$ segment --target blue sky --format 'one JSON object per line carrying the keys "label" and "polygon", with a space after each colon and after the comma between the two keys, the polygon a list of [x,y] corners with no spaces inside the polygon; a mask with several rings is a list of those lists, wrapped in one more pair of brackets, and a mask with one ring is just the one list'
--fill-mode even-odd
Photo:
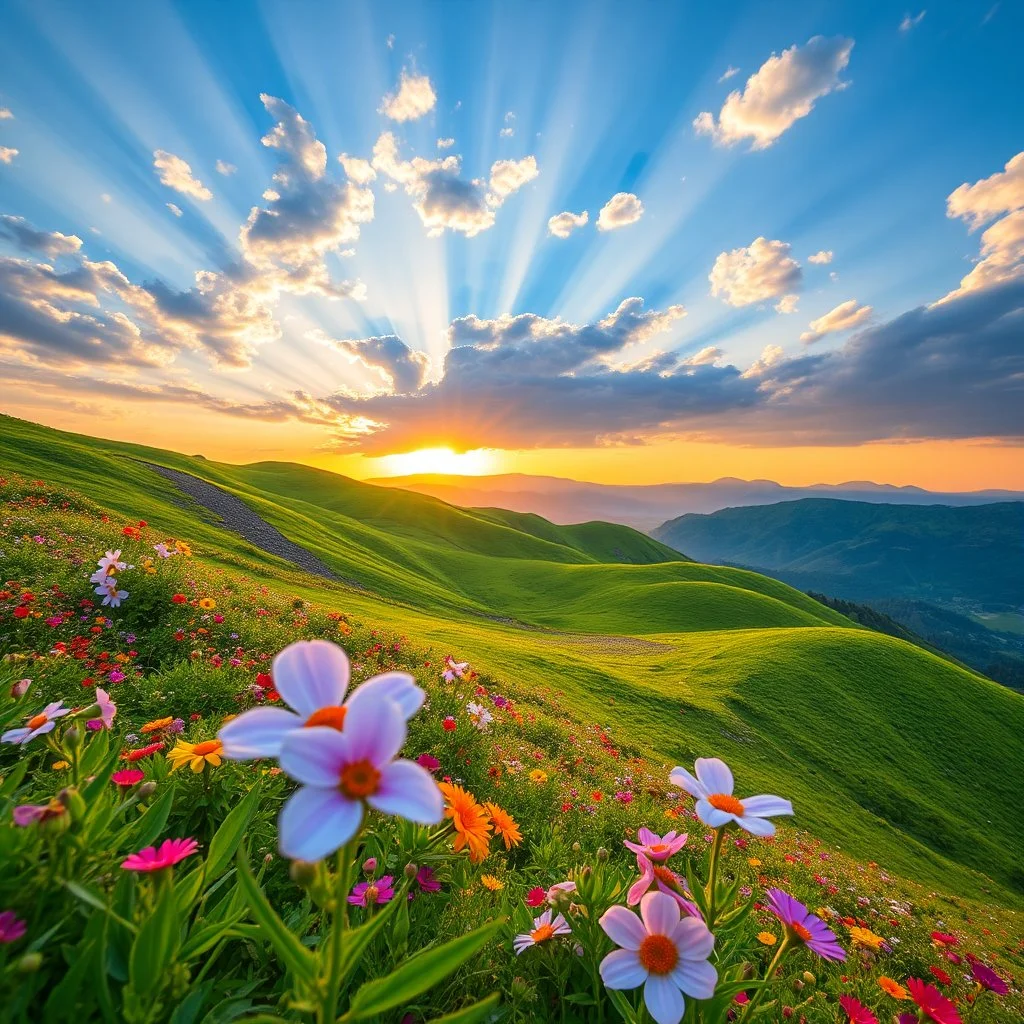
{"label": "blue sky", "polygon": [[[497,161],[535,160],[536,174],[483,212],[493,223],[472,234],[446,225],[434,238],[415,207],[417,189],[379,169],[371,184],[373,213],[321,259],[330,281],[361,281],[360,298],[332,298],[284,287],[268,303],[269,328],[240,366],[217,365],[202,342],[178,343],[160,365],[34,354],[23,361],[106,381],[194,387],[230,403],[268,402],[296,388],[315,397],[376,388],[394,357],[324,343],[393,336],[430,359],[423,386],[442,380],[452,321],[529,313],[578,325],[597,324],[629,297],[642,297],[647,311],[685,306],[685,316],[609,355],[616,370],[666,349],[683,361],[713,347],[717,364],[744,372],[772,345],[790,361],[843,349],[850,331],[827,330],[809,344],[810,323],[849,302],[854,328],[872,330],[954,291],[979,257],[979,235],[964,216],[947,216],[947,197],[959,186],[997,175],[1022,147],[1024,13],[1019,3],[927,3],[925,8],[881,3],[668,4],[303,3],[7,3],[0,57],[0,145],[18,153],[0,166],[0,212],[82,240],[76,258],[112,262],[133,286],[160,280],[169,292],[187,295],[199,270],[228,274],[240,261],[240,230],[255,207],[274,209],[261,195],[281,168],[282,150],[261,143],[276,121],[260,95],[278,98],[299,114],[326,149],[326,177],[345,185],[339,154],[370,160],[383,133],[392,132],[402,161],[460,158],[459,181],[487,180]],[[769,61],[820,36],[831,57],[845,40],[846,56],[798,114],[759,149],[755,135],[723,136],[722,105]],[[792,287],[743,302],[735,282],[714,294],[708,278],[719,256],[748,247],[759,237],[779,245],[770,258],[796,261]],[[384,110],[403,77],[428,83],[434,102],[420,115],[401,121]],[[599,211],[618,192],[637,197],[643,215],[613,230],[597,229]],[[154,154],[181,158],[209,199],[161,183]],[[654,424],[639,416],[634,432],[644,436],[691,430],[725,436],[718,420],[695,424],[664,415]],[[515,430],[454,431],[455,446],[519,447]],[[522,448],[605,442],[556,427],[546,434],[523,432]],[[417,416],[414,424],[373,447],[409,446],[416,431],[444,443],[443,430]],[[588,214],[588,222],[563,239],[550,233],[548,219],[564,211]],[[1005,436],[1003,421],[963,427],[956,436]],[[932,436],[925,424],[890,424],[893,436]],[[364,415],[403,417],[392,394]],[[702,111],[720,125],[715,136],[694,129]],[[355,416],[354,402],[337,401],[337,415]],[[160,333],[165,322],[155,317],[142,331]],[[627,415],[610,432],[634,431]],[[723,400],[710,413],[722,418],[732,406]]]}

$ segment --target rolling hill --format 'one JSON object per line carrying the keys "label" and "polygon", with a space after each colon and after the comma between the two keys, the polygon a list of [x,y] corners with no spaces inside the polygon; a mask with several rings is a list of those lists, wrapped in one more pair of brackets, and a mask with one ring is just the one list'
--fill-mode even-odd
{"label": "rolling hill", "polygon": [[[186,539],[212,571],[357,616],[441,653],[454,652],[497,680],[510,680],[536,694],[540,711],[578,731],[600,727],[652,765],[685,764],[696,756],[721,755],[737,772],[793,799],[803,828],[863,859],[961,896],[1024,906],[1024,877],[1015,851],[1024,823],[1018,780],[1024,770],[1024,698],[896,638],[872,632],[779,581],[746,570],[691,562],[671,547],[621,526],[597,523],[567,528],[519,512],[461,510],[429,497],[361,483],[305,467],[276,463],[233,466],[154,449],[64,433],[5,417],[0,420],[0,473],[50,480],[109,511],[114,522],[145,519],[156,533]],[[288,539],[316,555],[339,579],[312,576],[244,540],[152,466],[187,473],[232,495]]]}

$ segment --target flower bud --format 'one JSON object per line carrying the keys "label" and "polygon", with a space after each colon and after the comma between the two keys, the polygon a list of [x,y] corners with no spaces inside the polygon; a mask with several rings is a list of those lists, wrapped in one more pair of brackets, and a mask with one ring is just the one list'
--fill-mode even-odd
{"label": "flower bud", "polygon": [[808,971],[804,971],[802,975],[803,980],[809,985],[816,985],[816,976],[812,972]]}
{"label": "flower bud", "polygon": [[371,877],[375,872],[377,868],[377,858],[371,857],[364,861],[362,868],[363,873]]}
{"label": "flower bud", "polygon": [[154,794],[157,788],[157,783],[154,781],[148,781],[141,784],[137,789],[136,794],[139,800],[143,800],[148,798]]}
{"label": "flower bud", "polygon": [[71,725],[64,734],[64,739],[67,744],[73,748],[79,746],[81,742],[82,736],[80,729],[75,725]]}
{"label": "flower bud", "polygon": [[61,790],[58,796],[58,800],[68,811],[72,820],[80,820],[84,815],[87,808],[84,799],[75,787],[68,787]]}
{"label": "flower bud", "polygon": [[592,867],[589,864],[584,866],[581,872],[581,877],[584,882],[590,879],[593,873]]}
{"label": "flower bud", "polygon": [[290,864],[289,873],[292,881],[303,888],[308,888],[314,881],[316,877],[316,863],[299,860],[295,860]]}
{"label": "flower bud", "polygon": [[38,952],[30,952],[22,956],[16,963],[16,969],[21,973],[33,973],[39,970],[43,962],[43,956]]}
{"label": "flower bud", "polygon": [[805,986],[805,983],[799,979],[795,979],[792,983],[792,987],[795,992],[799,992],[803,990]]}
{"label": "flower bud", "polygon": [[579,853],[582,849],[581,845],[578,841],[573,843],[571,848],[573,853]]}
{"label": "flower bud", "polygon": [[416,878],[418,871],[418,866],[414,863],[406,863],[404,870],[405,877],[410,880]]}
{"label": "flower bud", "polygon": [[26,678],[16,682],[11,686],[10,695],[15,700],[19,699],[26,694],[31,684],[31,679]]}
{"label": "flower bud", "polygon": [[598,861],[603,863],[607,861],[609,857],[609,853],[607,849],[602,846],[597,849],[596,853],[596,857]]}

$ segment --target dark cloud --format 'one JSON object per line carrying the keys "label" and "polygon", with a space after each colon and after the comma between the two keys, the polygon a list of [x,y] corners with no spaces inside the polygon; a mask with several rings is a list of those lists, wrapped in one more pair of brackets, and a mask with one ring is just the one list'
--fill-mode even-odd
{"label": "dark cloud", "polygon": [[24,252],[44,255],[50,258],[74,254],[82,248],[82,241],[78,236],[38,230],[22,217],[4,214],[0,216],[0,238],[14,242],[17,247]]}

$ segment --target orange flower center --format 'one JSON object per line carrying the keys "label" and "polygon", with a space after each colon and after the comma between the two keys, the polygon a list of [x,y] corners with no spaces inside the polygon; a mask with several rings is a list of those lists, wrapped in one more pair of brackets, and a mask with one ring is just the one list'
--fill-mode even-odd
{"label": "orange flower center", "polygon": [[679,887],[679,883],[675,874],[668,868],[661,866],[653,866],[653,873],[656,879],[671,889],[678,891]]}
{"label": "orange flower center", "polygon": [[364,892],[364,900],[367,905],[376,904],[378,900],[379,892],[378,888],[374,885],[370,884]]}
{"label": "orange flower center", "polygon": [[707,799],[710,804],[715,808],[724,812],[738,816],[744,815],[744,807],[742,801],[732,795],[726,794],[712,794]]}
{"label": "orange flower center", "polygon": [[340,785],[342,793],[351,799],[362,799],[375,793],[378,789],[381,777],[380,773],[367,758],[344,765],[341,772]]}
{"label": "orange flower center", "polygon": [[31,731],[39,728],[43,725],[47,723],[49,719],[44,712],[33,717],[28,721],[27,726]]}
{"label": "orange flower center", "polygon": [[554,934],[554,927],[550,924],[543,924],[529,934],[535,943],[539,943],[550,939]]}
{"label": "orange flower center", "polygon": [[641,964],[650,974],[659,975],[668,975],[676,966],[679,959],[678,949],[669,937],[662,935],[648,935],[641,944],[638,951],[638,957]]}
{"label": "orange flower center", "polygon": [[213,753],[219,753],[222,748],[222,744],[220,740],[205,741],[195,745],[193,749],[194,754],[201,756]]}
{"label": "orange flower center", "polygon": [[790,926],[793,932],[805,943],[811,939],[811,933],[806,927],[798,923],[792,923]]}
{"label": "orange flower center", "polygon": [[347,708],[343,706],[326,706],[315,711],[304,723],[305,727],[323,726],[333,728],[341,732],[347,712]]}

